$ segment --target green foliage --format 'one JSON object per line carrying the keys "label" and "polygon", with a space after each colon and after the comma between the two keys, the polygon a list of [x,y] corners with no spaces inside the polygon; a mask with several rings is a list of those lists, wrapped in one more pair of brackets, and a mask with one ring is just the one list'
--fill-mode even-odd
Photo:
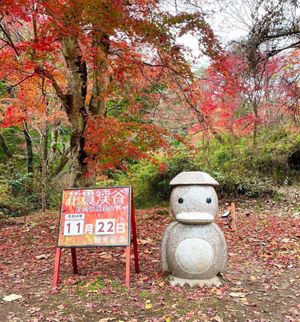
{"label": "green foliage", "polygon": [[2,80],[0,82],[0,95],[1,95],[6,91],[7,87],[6,82]]}
{"label": "green foliage", "polygon": [[[4,218],[8,215],[8,210],[7,205],[11,204],[10,191],[8,184],[0,177],[0,220]],[[0,164],[0,169],[1,173],[3,172],[3,168],[5,168],[1,165]]]}
{"label": "green foliage", "polygon": [[[6,179],[8,176],[6,166],[0,163],[0,169],[1,173],[0,180],[0,219],[8,217],[14,217],[23,215],[27,214],[29,210],[27,206],[27,199],[26,201],[22,198],[20,198],[16,192],[11,184],[11,181]],[[14,180],[12,184],[17,184]]]}
{"label": "green foliage", "polygon": [[200,170],[198,166],[194,162],[193,157],[186,149],[180,150],[180,148],[174,154],[174,156],[168,159],[164,160],[164,163],[166,167],[166,170],[156,174],[151,183],[151,189],[156,196],[157,200],[167,200],[169,197],[171,192],[171,188],[169,184],[172,179],[178,174],[183,171],[195,171]]}
{"label": "green foliage", "polygon": [[[179,141],[175,140],[171,142],[173,150],[168,156],[160,154],[156,156],[157,161],[155,164],[145,159],[138,162],[130,161],[126,172],[120,170],[107,172],[108,179],[99,181],[96,185],[102,187],[121,185],[133,185],[136,207],[142,207],[155,206],[162,203],[168,203],[171,190],[169,183],[177,174],[183,171],[204,171],[210,173],[220,184],[218,192],[220,196],[231,196],[244,195],[254,198],[268,194],[275,199],[280,197],[276,191],[277,185],[290,184],[300,179],[299,161],[300,157],[300,134],[292,134],[283,128],[267,128],[260,130],[255,148],[252,136],[238,137],[223,134],[219,140],[202,141],[197,144],[196,151],[191,152]],[[15,216],[25,214],[30,210],[41,208],[41,163],[38,149],[34,149],[34,173],[33,178],[27,171],[26,147],[24,143],[23,132],[19,129],[13,127],[2,130],[2,134],[13,158],[0,149],[0,217]],[[53,179],[47,181],[47,207],[54,208],[59,207],[61,199],[61,192],[68,184],[68,174],[63,171]],[[65,140],[71,135],[67,129],[61,129],[59,133],[56,131],[60,138],[54,142],[49,139],[48,150],[58,156],[67,148]],[[60,163],[60,158],[51,157],[48,166],[49,178]],[[35,147],[37,146],[40,138],[38,134],[32,131],[31,136]]]}
{"label": "green foliage", "polygon": [[11,191],[14,197],[21,195],[28,197],[28,193],[32,186],[32,176],[33,175],[29,174],[16,173],[12,179],[8,181],[8,183],[10,186],[11,187]]}
{"label": "green foliage", "polygon": [[[0,143],[0,212],[5,214],[5,216],[16,216],[25,214],[29,211],[41,208],[41,151],[40,147],[41,141],[40,132],[31,130],[29,134],[33,145],[33,158],[32,165],[34,172],[28,174],[28,160],[27,149],[23,130],[17,127],[1,128],[2,142],[2,146]],[[48,159],[47,170],[47,207],[57,207],[60,203],[60,193],[62,189],[62,185],[66,186],[66,180],[61,178],[54,183],[49,179],[52,179],[52,174],[59,165],[61,160],[60,157],[67,148],[65,141],[70,134],[68,129],[60,128],[53,135],[48,137],[48,154],[51,154]],[[56,133],[59,138],[55,140]],[[9,150],[9,155],[5,150]]]}
{"label": "green foliage", "polygon": [[144,207],[153,205],[159,201],[156,194],[153,190],[153,181],[159,171],[159,167],[155,165],[147,160],[142,160],[138,163],[132,164],[129,169],[126,173],[118,173],[115,178],[114,185],[132,185],[134,193],[135,203],[137,207]]}
{"label": "green foliage", "polygon": [[257,141],[257,145],[253,147],[252,137],[235,137],[224,134],[222,143],[214,139],[205,147],[198,147],[204,151],[198,154],[196,162],[203,170],[212,174],[220,184],[220,192],[224,194],[244,194],[250,197],[257,197],[264,194],[275,194],[274,186],[291,183],[299,179],[299,172],[292,170],[289,164],[289,158],[293,151],[300,150],[299,139],[299,135],[290,133],[283,128],[277,129],[271,129],[269,128],[261,131]]}
{"label": "green foliage", "polygon": [[197,147],[197,151],[194,155],[181,145],[176,146],[172,157],[158,157],[159,161],[163,163],[166,169],[162,171],[159,167],[146,160],[130,165],[126,173],[118,173],[110,184],[125,185],[131,185],[134,187],[136,206],[145,207],[168,201],[171,190],[169,184],[172,178],[182,171],[204,171],[209,173],[221,184],[217,192],[222,196],[231,196],[244,195],[248,197],[255,198],[265,195],[270,195],[277,199],[277,185],[290,184],[300,179],[300,172],[293,169],[289,163],[289,159],[292,153],[300,150],[300,135],[292,134],[282,128],[280,129],[266,129],[260,133],[256,146],[253,146],[252,137],[236,137],[223,134],[221,142],[216,139],[212,139],[208,142],[202,142]]}
{"label": "green foliage", "polygon": [[99,277],[96,280],[89,285],[88,284],[88,289],[91,291],[97,291],[97,290],[105,288],[105,286],[103,278]]}
{"label": "green foliage", "polygon": [[[169,183],[172,178],[182,171],[190,171],[197,170],[197,166],[193,163],[193,159],[186,149],[181,150],[177,150],[173,157],[168,158],[166,157],[158,157],[158,161],[163,167],[152,163],[147,160],[143,160],[130,166],[126,173],[120,173],[115,176],[114,184],[119,185],[129,185],[133,186],[135,201],[137,207],[146,207],[156,205],[164,201],[168,200],[171,190]],[[165,167],[165,170],[160,169]]]}

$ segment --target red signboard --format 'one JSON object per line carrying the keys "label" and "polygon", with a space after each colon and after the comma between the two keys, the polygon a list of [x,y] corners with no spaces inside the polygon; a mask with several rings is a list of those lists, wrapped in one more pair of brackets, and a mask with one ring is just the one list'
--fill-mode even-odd
{"label": "red signboard", "polygon": [[115,187],[117,188],[63,190],[58,242],[58,247],[75,247],[112,246],[125,246],[130,245],[130,225],[131,191],[130,187]]}
{"label": "red signboard", "polygon": [[133,201],[132,192],[131,187],[113,187],[111,188],[79,189],[69,189],[63,191],[59,224],[59,228],[54,277],[53,280],[53,289],[57,288],[61,252],[61,248],[71,248],[73,268],[74,273],[77,273],[77,264],[75,247],[123,246],[126,246],[126,285],[129,286],[130,274],[130,256],[131,230],[135,259],[135,268],[138,272],[138,259],[136,230]]}

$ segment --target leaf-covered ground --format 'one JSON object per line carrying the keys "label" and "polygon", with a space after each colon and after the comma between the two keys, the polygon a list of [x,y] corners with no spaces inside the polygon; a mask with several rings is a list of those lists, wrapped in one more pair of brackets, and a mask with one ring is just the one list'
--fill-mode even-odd
{"label": "leaf-covered ground", "polygon": [[[218,221],[225,234],[228,245],[229,255],[227,272],[223,276],[223,286],[219,288],[207,288],[171,287],[168,283],[167,277],[162,274],[160,266],[160,242],[164,229],[172,219],[166,208],[160,208],[137,211],[137,218],[141,273],[132,275],[131,289],[127,290],[124,286],[125,257],[123,249],[115,248],[78,249],[79,275],[73,276],[71,268],[71,257],[68,250],[63,250],[59,293],[52,293],[51,289],[57,228],[57,213],[35,214],[31,216],[0,222],[0,321],[169,321],[299,321],[300,317],[299,292],[299,236],[300,190],[287,190],[280,201],[266,199],[237,201],[238,231],[232,232],[224,219]],[[226,204],[221,202],[220,213],[226,209]],[[5,297],[13,294],[20,296],[15,299]]]}

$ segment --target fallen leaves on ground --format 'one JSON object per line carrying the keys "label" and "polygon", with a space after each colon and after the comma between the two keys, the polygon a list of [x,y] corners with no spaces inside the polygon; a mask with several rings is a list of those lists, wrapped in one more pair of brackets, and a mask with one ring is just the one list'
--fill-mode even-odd
{"label": "fallen leaves on ground", "polygon": [[[126,289],[124,285],[125,273],[124,248],[94,248],[77,250],[79,275],[73,275],[70,250],[65,248],[62,252],[59,292],[52,293],[51,288],[57,232],[58,213],[37,214],[0,223],[0,321],[167,321],[297,321],[299,308],[297,302],[300,295],[297,285],[300,275],[298,266],[299,256],[299,218],[294,214],[299,212],[300,195],[299,191],[291,198],[278,202],[268,199],[236,201],[238,230],[234,233],[228,228],[227,219],[217,221],[224,232],[228,246],[228,267],[222,278],[223,286],[210,288],[171,287],[167,277],[162,274],[160,263],[160,249],[161,239],[164,229],[173,219],[171,215],[167,215],[167,209],[157,208],[136,211],[139,245],[140,273],[134,274],[134,266],[132,261],[131,289]],[[10,302],[5,301],[3,297],[14,294],[22,297]],[[225,212],[227,206],[223,201],[219,213]]]}

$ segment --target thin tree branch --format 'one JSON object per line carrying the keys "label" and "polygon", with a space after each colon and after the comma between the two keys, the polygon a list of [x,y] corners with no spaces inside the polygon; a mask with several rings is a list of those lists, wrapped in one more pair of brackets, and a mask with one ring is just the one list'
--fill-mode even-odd
{"label": "thin tree branch", "polygon": [[17,56],[19,56],[19,53],[17,49],[12,40],[11,36],[9,34],[0,22],[0,28],[8,40],[8,41],[10,45],[14,50]]}
{"label": "thin tree branch", "polygon": [[0,91],[0,95],[4,94],[4,93],[9,91],[15,87],[19,85],[28,79],[34,76],[34,74],[31,74],[15,84],[9,86],[4,90],[1,92]]}

